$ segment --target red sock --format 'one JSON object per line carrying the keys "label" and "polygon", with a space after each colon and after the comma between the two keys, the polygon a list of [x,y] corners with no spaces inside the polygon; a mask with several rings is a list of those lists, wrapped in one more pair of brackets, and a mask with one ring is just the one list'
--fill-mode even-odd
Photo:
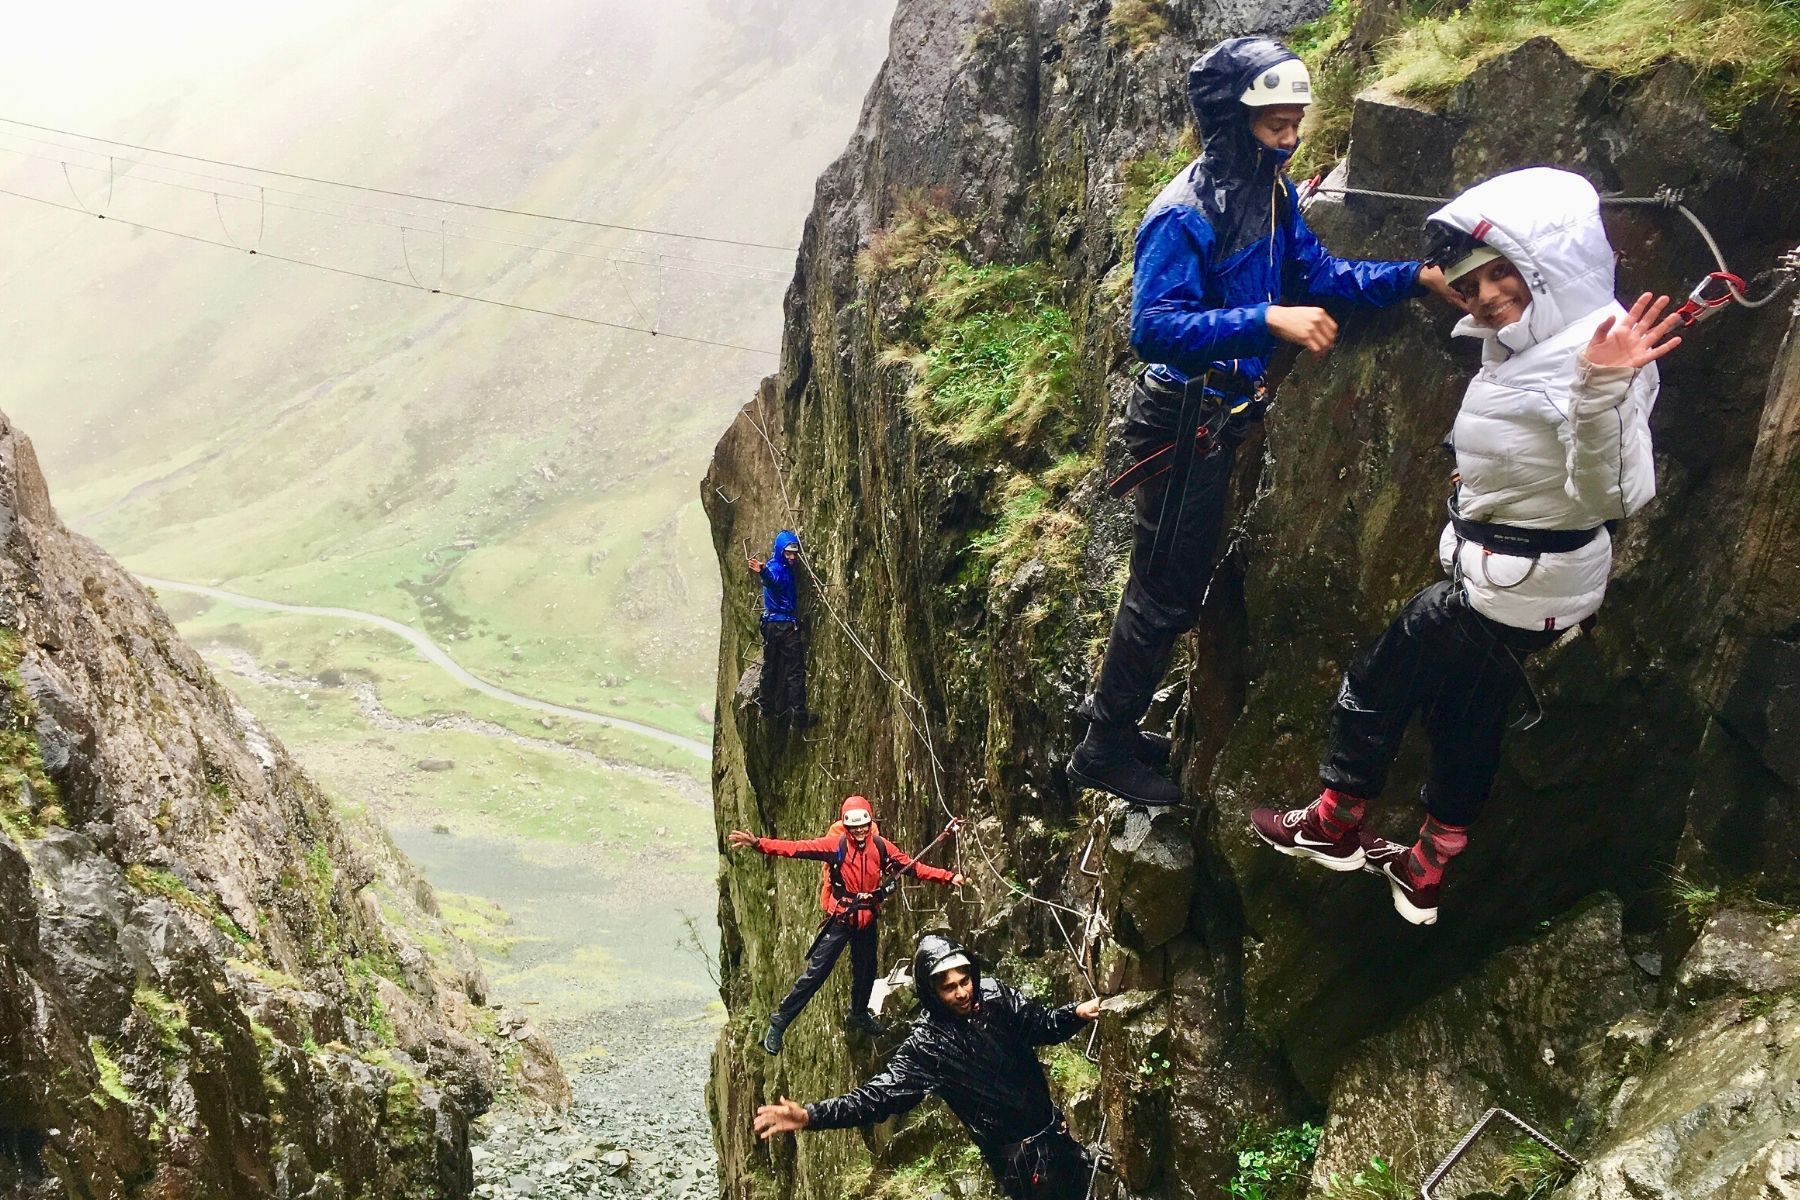
{"label": "red sock", "polygon": [[1427,885],[1439,883],[1449,860],[1462,852],[1467,846],[1467,826],[1452,826],[1428,815],[1421,826],[1419,839],[1411,849],[1407,862],[1409,875],[1417,882]]}
{"label": "red sock", "polygon": [[1333,841],[1339,841],[1359,829],[1365,816],[1366,802],[1362,799],[1326,787],[1308,814],[1316,828],[1311,832]]}

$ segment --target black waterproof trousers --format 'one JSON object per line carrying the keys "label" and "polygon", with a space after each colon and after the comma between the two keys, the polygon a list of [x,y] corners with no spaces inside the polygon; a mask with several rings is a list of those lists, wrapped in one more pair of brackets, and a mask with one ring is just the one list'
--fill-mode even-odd
{"label": "black waterproof trousers", "polygon": [[809,950],[805,967],[789,994],[776,1011],[775,1018],[784,1028],[794,1020],[830,976],[846,944],[851,948],[852,980],[849,1014],[854,1014],[867,1010],[877,972],[878,923],[872,920],[866,928],[858,929],[836,918],[827,918]]}
{"label": "black waterproof trousers", "polygon": [[1085,1151],[1065,1130],[1057,1129],[1041,1135],[1021,1145],[1006,1148],[986,1158],[1008,1200],[1085,1200],[1092,1168]]}
{"label": "black waterproof trousers", "polygon": [[[1134,541],[1128,577],[1087,714],[1097,725],[1135,729],[1169,666],[1176,639],[1193,627],[1213,571],[1223,528],[1236,449],[1244,430],[1227,428],[1221,438],[1196,452],[1184,481],[1167,471],[1135,489]],[[1144,459],[1173,441],[1181,404],[1180,392],[1153,388],[1140,379],[1128,407],[1124,437],[1136,462]],[[1157,549],[1159,531],[1167,529],[1161,548]]]}
{"label": "black waterproof trousers", "polygon": [[1330,710],[1327,748],[1320,772],[1325,786],[1372,801],[1381,791],[1409,720],[1418,711],[1430,742],[1430,767],[1422,798],[1429,813],[1445,824],[1465,827],[1476,819],[1489,796],[1499,763],[1501,745],[1512,700],[1525,681],[1522,665],[1525,656],[1554,642],[1562,631],[1521,630],[1492,620],[1473,610],[1461,586],[1446,579],[1428,586],[1411,598],[1380,638],[1365,649],[1343,677],[1339,692]]}
{"label": "black waterproof trousers", "polygon": [[763,644],[763,658],[759,686],[758,702],[763,715],[772,717],[790,713],[803,714],[807,712],[805,677],[805,636],[798,622],[764,620],[761,625]]}

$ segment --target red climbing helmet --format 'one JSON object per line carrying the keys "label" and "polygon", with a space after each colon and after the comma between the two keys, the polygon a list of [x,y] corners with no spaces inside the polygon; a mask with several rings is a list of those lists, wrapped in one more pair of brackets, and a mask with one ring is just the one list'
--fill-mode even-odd
{"label": "red climbing helmet", "polygon": [[870,800],[860,795],[852,795],[843,802],[840,814],[841,822],[848,828],[855,828],[870,825],[873,821],[873,812]]}

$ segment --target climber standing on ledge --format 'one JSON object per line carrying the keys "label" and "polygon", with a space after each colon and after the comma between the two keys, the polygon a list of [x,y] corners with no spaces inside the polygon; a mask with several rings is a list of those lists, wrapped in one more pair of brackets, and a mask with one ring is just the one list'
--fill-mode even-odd
{"label": "climber standing on ledge", "polygon": [[800,564],[800,542],[796,533],[782,529],[774,538],[771,556],[766,562],[750,556],[746,566],[762,582],[762,613],[760,623],[763,646],[757,705],[764,716],[773,720],[790,715],[795,728],[805,731],[818,721],[808,708],[806,693],[805,635],[798,613],[798,579],[795,571]]}
{"label": "climber standing on ledge", "polygon": [[[1656,360],[1680,344],[1677,315],[1660,320],[1669,300],[1643,294],[1628,312],[1615,299],[1614,259],[1592,184],[1572,173],[1539,166],[1502,175],[1469,189],[1427,220],[1428,259],[1439,262],[1469,310],[1454,332],[1482,341],[1482,366],[1465,393],[1451,432],[1457,472],[1438,552],[1449,577],[1419,591],[1345,673],[1331,711],[1320,798],[1304,809],[1253,811],[1251,828],[1273,848],[1345,872],[1372,865],[1386,878],[1398,913],[1414,925],[1436,923],[1444,868],[1462,849],[1494,783],[1509,705],[1525,680],[1522,660],[1591,618],[1601,606],[1610,572],[1613,527],[1655,496],[1655,471],[1649,417],[1660,386]],[[1420,712],[1432,752],[1422,797],[1427,815],[1412,846],[1364,833],[1365,804],[1379,795],[1413,712]]]}
{"label": "climber standing on ledge", "polygon": [[758,837],[742,829],[730,831],[726,838],[732,848],[750,847],[765,855],[821,861],[824,865],[820,902],[826,915],[806,957],[806,965],[788,996],[772,1016],[762,1046],[771,1055],[780,1053],[786,1029],[828,979],[847,943],[852,953],[851,1003],[845,1026],[875,1037],[887,1031],[868,1007],[877,971],[879,889],[893,874],[910,874],[922,880],[960,888],[965,882],[961,874],[915,861],[882,835],[874,824],[871,802],[857,794],[844,800],[839,818],[822,838],[794,842]]}
{"label": "climber standing on ledge", "polygon": [[1115,496],[1135,492],[1135,528],[1129,575],[1093,692],[1081,705],[1090,725],[1067,767],[1071,781],[1146,806],[1181,803],[1181,790],[1158,772],[1170,757],[1168,740],[1137,728],[1170,662],[1176,638],[1193,627],[1214,567],[1236,450],[1266,406],[1262,374],[1278,341],[1323,354],[1337,338],[1337,323],[1316,301],[1335,300],[1382,308],[1430,290],[1455,303],[1438,270],[1413,262],[1357,262],[1331,257],[1306,225],[1284,166],[1298,144],[1301,118],[1311,98],[1309,74],[1297,56],[1273,39],[1249,37],[1226,40],[1200,58],[1188,75],[1188,97],[1204,143],[1203,154],[1152,202],[1136,236],[1130,341],[1149,368],[1138,380],[1127,411],[1125,437],[1135,463],[1112,484]]}
{"label": "climber standing on ledge", "polygon": [[931,1093],[939,1095],[963,1124],[1009,1200],[1079,1200],[1086,1195],[1091,1166],[1087,1153],[1071,1136],[1053,1101],[1035,1047],[1066,1042],[1101,1013],[1099,999],[1050,1009],[996,980],[982,978],[977,966],[957,943],[937,934],[925,934],[917,944],[913,976],[923,1014],[882,1072],[852,1092],[803,1106],[786,1098],[758,1109],[753,1125],[761,1138],[803,1130],[843,1129],[872,1124],[911,1110]]}

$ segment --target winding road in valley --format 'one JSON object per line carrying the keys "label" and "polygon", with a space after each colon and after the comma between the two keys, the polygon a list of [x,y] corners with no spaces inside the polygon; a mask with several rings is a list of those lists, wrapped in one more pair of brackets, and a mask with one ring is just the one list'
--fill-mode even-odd
{"label": "winding road in valley", "polygon": [[252,597],[217,588],[137,574],[139,581],[154,589],[185,593],[240,607],[281,613],[327,617],[377,626],[405,639],[428,661],[465,686],[501,702],[539,712],[623,730],[685,750],[702,760],[710,763],[710,746],[696,739],[622,717],[562,705],[504,689],[483,680],[466,670],[424,632],[389,617],[354,609],[291,604]]}

